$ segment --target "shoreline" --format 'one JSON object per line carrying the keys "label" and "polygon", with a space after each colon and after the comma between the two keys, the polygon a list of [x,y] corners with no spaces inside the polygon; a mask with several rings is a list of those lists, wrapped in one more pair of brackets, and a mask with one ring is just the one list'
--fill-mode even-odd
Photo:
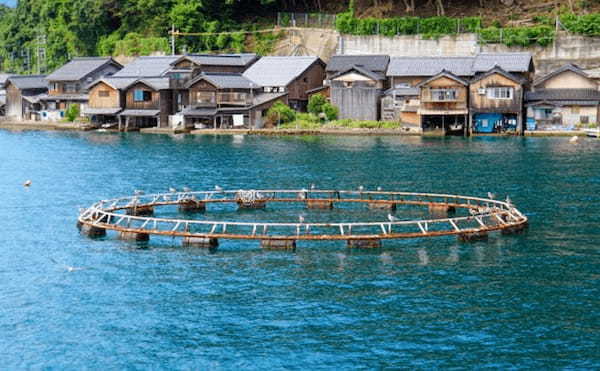
{"label": "shoreline", "polygon": [[[174,130],[170,128],[145,128],[138,131],[143,134],[166,134],[170,135],[177,134],[204,135],[245,135],[268,136],[303,136],[307,135],[322,136],[336,135],[345,136],[410,136],[433,137],[443,137],[440,135],[394,129],[347,129],[343,128],[337,129],[208,129],[186,130]],[[10,122],[0,122],[0,129],[12,131],[93,131],[97,129],[95,126],[85,123],[43,122],[24,122],[20,123]],[[529,137],[561,137],[586,136],[585,130],[577,130],[575,131],[525,131],[524,136]],[[472,134],[471,137],[507,137],[516,136],[513,134],[502,134],[494,133],[492,134]],[[113,129],[110,129],[105,132],[119,132]]]}

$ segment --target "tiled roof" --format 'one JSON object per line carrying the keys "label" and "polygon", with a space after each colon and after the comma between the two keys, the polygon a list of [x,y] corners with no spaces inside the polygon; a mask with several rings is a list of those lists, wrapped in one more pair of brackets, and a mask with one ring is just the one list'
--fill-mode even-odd
{"label": "tiled roof", "polygon": [[591,77],[578,66],[574,64],[569,63],[549,73],[534,81],[533,86],[537,86],[550,79],[562,73],[569,71],[579,75],[586,78],[590,78]]}
{"label": "tiled roof", "polygon": [[94,82],[87,87],[90,88],[102,81],[115,89],[121,90],[126,88],[134,82],[138,80],[137,78],[129,77],[105,77]]}
{"label": "tiled roof", "polygon": [[465,77],[488,71],[495,67],[499,67],[510,73],[514,73],[527,72],[532,62],[532,56],[528,53],[482,53],[472,57],[392,57],[390,63],[386,76],[432,76],[444,69],[456,75]]}
{"label": "tiled roof", "polygon": [[160,112],[160,110],[148,109],[125,109],[118,115],[121,116],[127,116],[146,117],[150,117],[157,116]]}
{"label": "tiled roof", "polygon": [[330,73],[334,73],[349,69],[353,66],[358,66],[370,71],[385,73],[388,67],[390,61],[390,57],[386,55],[334,55],[331,59],[327,66],[326,71]]}
{"label": "tiled roof", "polygon": [[429,83],[430,82],[435,80],[441,77],[446,77],[456,81],[466,86],[470,85],[467,81],[452,73],[448,71],[442,70],[441,72],[424,81],[423,81],[416,86],[420,87]]}
{"label": "tiled roof", "polygon": [[244,72],[244,76],[259,85],[269,87],[280,86],[286,86],[302,74],[311,66],[320,59],[314,56],[268,56],[260,59]]}
{"label": "tiled roof", "polygon": [[83,114],[92,115],[114,115],[121,111],[121,108],[97,108],[85,107],[83,110]]}
{"label": "tiled roof", "polygon": [[170,83],[169,78],[165,77],[162,78],[158,77],[152,77],[148,78],[143,78],[135,80],[126,87],[128,88],[137,83],[140,82],[157,91],[162,90],[169,89],[170,87]]}
{"label": "tiled roof", "polygon": [[417,96],[421,93],[419,88],[407,87],[398,87],[396,88],[392,88],[387,90],[384,94],[387,95],[408,96]]}
{"label": "tiled roof", "polygon": [[259,86],[247,78],[240,74],[230,73],[205,73],[198,76],[186,84],[188,88],[193,85],[197,82],[201,80],[205,80],[209,82],[217,87],[221,89],[243,89],[258,88]]}
{"label": "tiled roof", "polygon": [[481,53],[476,56],[472,69],[476,73],[485,72],[496,66],[500,67],[506,71],[514,73],[519,72],[527,72],[532,62],[532,55],[529,53]]}
{"label": "tiled roof", "polygon": [[332,79],[332,80],[336,78],[346,74],[352,71],[355,71],[364,76],[376,81],[385,80],[386,76],[382,73],[368,70],[360,66],[352,66],[336,73],[329,78]]}
{"label": "tiled roof", "polygon": [[49,81],[78,81],[97,70],[101,67],[109,63],[113,63],[119,66],[121,65],[109,57],[87,57],[85,58],[75,58],[56,70],[46,78]]}
{"label": "tiled roof", "polygon": [[458,76],[473,76],[472,67],[475,57],[392,57],[387,72],[387,76],[433,76],[444,70],[448,71]]}
{"label": "tiled roof", "polygon": [[204,54],[192,54],[183,56],[179,58],[175,61],[170,64],[173,65],[183,59],[188,59],[199,65],[222,66],[237,66],[244,67],[258,58],[256,54],[245,53],[241,54],[220,54],[216,55]]}
{"label": "tiled roof", "polygon": [[171,63],[180,58],[180,56],[141,56],[125,66],[124,68],[113,75],[113,77],[160,77],[171,68]]}
{"label": "tiled roof", "polygon": [[527,92],[525,96],[526,101],[543,101],[566,100],[577,100],[600,101],[600,91],[593,89],[538,89],[531,92]]}
{"label": "tiled roof", "polygon": [[483,79],[491,75],[495,74],[499,74],[511,80],[520,84],[524,84],[528,81],[527,80],[519,76],[517,76],[506,71],[498,66],[494,67],[488,71],[482,74],[478,75],[471,80],[471,83],[482,80]]}
{"label": "tiled roof", "polygon": [[0,73],[0,87],[3,86],[11,75],[4,73]]}
{"label": "tiled roof", "polygon": [[66,100],[81,101],[85,101],[89,99],[89,95],[87,94],[69,94],[51,95],[45,94],[44,96],[39,99],[42,100],[46,101],[61,100]]}
{"label": "tiled roof", "polygon": [[18,89],[22,90],[31,89],[47,89],[48,85],[45,75],[26,75],[28,76],[22,75],[24,76],[13,76],[9,77],[8,81],[15,85]]}

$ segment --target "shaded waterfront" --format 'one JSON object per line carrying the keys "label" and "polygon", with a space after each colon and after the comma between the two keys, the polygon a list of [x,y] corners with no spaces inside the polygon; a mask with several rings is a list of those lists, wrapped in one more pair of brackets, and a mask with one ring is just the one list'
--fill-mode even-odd
{"label": "shaded waterfront", "polygon": [[[8,368],[49,366],[75,368],[86,366],[189,368],[276,367],[381,367],[522,366],[599,367],[596,345],[600,339],[600,322],[598,314],[600,194],[600,141],[584,140],[574,146],[565,138],[492,138],[350,137],[154,136],[134,134],[35,132],[13,133],[0,130],[0,189],[5,199],[0,207],[1,317],[0,357]],[[131,194],[135,188],[163,192],[170,186],[212,189],[216,183],[225,188],[304,188],[312,182],[324,188],[382,187],[395,190],[441,192],[483,196],[489,191],[509,195],[530,218],[530,232],[521,236],[491,238],[488,243],[460,244],[453,239],[389,242],[379,251],[347,251],[340,243],[300,244],[296,253],[264,253],[254,243],[225,242],[214,256],[161,239],[144,251],[117,240],[91,241],[78,235],[74,225],[78,208],[101,199]],[[69,273],[62,264],[86,269]],[[30,190],[20,186],[25,179],[34,181]]]}

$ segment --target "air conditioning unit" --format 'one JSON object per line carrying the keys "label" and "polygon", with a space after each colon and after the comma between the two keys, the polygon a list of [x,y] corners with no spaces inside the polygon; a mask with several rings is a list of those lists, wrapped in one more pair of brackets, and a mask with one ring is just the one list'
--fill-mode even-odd
{"label": "air conditioning unit", "polygon": [[484,88],[479,88],[478,90],[478,94],[481,95],[485,95],[486,93],[486,89]]}

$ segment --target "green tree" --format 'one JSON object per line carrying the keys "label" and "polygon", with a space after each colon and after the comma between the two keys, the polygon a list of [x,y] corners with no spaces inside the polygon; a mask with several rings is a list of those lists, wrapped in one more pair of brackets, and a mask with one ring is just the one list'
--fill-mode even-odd
{"label": "green tree", "polygon": [[296,118],[296,112],[291,108],[287,105],[279,101],[278,100],[267,112],[267,122],[272,125],[285,124],[294,121]]}
{"label": "green tree", "polygon": [[318,115],[323,112],[323,106],[327,103],[327,99],[321,94],[315,94],[310,97],[308,103],[307,108],[308,112],[314,114],[314,115]]}

